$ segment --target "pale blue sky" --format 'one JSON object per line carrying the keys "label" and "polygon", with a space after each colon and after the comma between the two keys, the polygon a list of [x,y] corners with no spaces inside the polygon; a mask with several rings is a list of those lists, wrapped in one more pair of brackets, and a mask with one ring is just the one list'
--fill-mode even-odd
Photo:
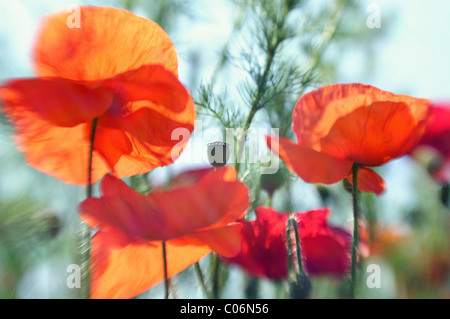
{"label": "pale blue sky", "polygon": [[[360,57],[351,54],[342,63],[341,78],[342,82],[365,82],[387,90],[435,99],[450,99],[450,10],[450,0],[363,0],[367,5],[374,4],[379,5],[381,14],[381,29],[385,27],[383,18],[393,16],[389,30],[386,36],[376,43],[375,62],[375,73],[369,77],[351,70],[357,70]],[[0,0],[0,39],[1,47],[0,56],[1,70],[0,79],[19,76],[32,75],[30,67],[30,46],[33,41],[39,17],[48,12],[58,10],[77,1],[63,0],[32,1],[28,0]],[[182,39],[175,36],[174,42],[179,44],[177,48],[181,53],[180,66],[180,78],[188,78],[187,61],[183,60],[183,51],[189,40],[196,41],[198,46],[204,49],[204,53],[208,60],[213,60],[230,31],[233,12],[227,9],[222,1],[200,1],[206,5],[202,7],[202,16],[210,17],[196,24],[192,23],[184,30],[187,34]],[[114,4],[115,1],[84,1],[91,4]],[[212,70],[204,69],[204,73],[207,77]],[[370,12],[365,15],[354,19],[366,19]],[[371,33],[384,30],[371,29]]]}

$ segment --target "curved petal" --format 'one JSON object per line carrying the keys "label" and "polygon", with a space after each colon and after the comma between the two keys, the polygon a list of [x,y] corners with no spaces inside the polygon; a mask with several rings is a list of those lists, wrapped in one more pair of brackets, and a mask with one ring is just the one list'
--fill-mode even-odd
{"label": "curved petal", "polygon": [[[129,243],[121,233],[111,228],[101,228],[94,236],[92,240],[91,257],[91,298],[131,298],[147,290],[160,282],[164,279],[164,272],[161,242],[142,242]],[[211,251],[208,246],[195,243],[189,243],[184,240],[182,246],[176,240],[166,242],[167,269],[169,278],[175,275],[201,259]]]}
{"label": "curved petal", "polygon": [[287,222],[289,215],[286,213],[281,213],[269,207],[260,206],[255,209],[255,213],[257,217],[257,224],[262,225],[267,228],[268,236],[279,236],[286,231]]}
{"label": "curved petal", "polygon": [[[365,192],[371,192],[377,195],[381,195],[384,191],[386,189],[386,185],[383,179],[373,170],[367,167],[362,166],[358,168],[358,190]],[[348,181],[353,185],[353,175],[351,171],[347,177]]]}
{"label": "curved petal", "polygon": [[167,240],[192,233],[193,231],[210,229],[214,227],[224,226],[242,217],[249,205],[248,189],[241,182],[225,181],[229,168],[224,168],[208,175],[199,180],[195,185],[161,192],[152,193],[146,196],[141,195],[113,176],[106,175],[101,186],[105,194],[100,198],[89,198],[80,204],[81,217],[91,224],[97,224],[101,227],[106,226],[111,226],[134,238],[149,240]]}
{"label": "curved petal", "polygon": [[[126,10],[111,7],[77,6],[71,10],[49,15],[43,21],[34,48],[34,61],[35,71],[41,76],[56,76],[79,81],[100,81],[117,75],[126,71],[135,69],[147,64],[159,64],[177,76],[177,59],[175,49],[168,35],[155,23],[149,20],[138,16]],[[70,27],[71,22],[76,22],[79,21],[79,27]]]}
{"label": "curved petal", "polygon": [[[63,79],[50,78],[13,81],[8,85],[0,89],[0,96],[5,101],[4,111],[16,126],[18,134],[17,138],[22,151],[27,152],[28,163],[37,169],[68,183],[83,185],[87,183],[87,169],[90,134],[90,125],[83,125],[79,123],[89,123],[95,117],[99,116],[94,141],[94,182],[108,171],[112,171],[119,177],[128,176],[147,172],[156,167],[171,164],[179,155],[187,143],[194,125],[195,115],[194,103],[189,94],[176,77],[160,66],[146,66],[137,70],[123,74],[107,82],[101,87],[94,89]],[[183,136],[181,141],[171,138],[175,130],[182,130]],[[112,91],[115,95],[115,99],[111,107]],[[73,126],[73,130],[65,129]]]}
{"label": "curved petal", "polygon": [[[104,82],[102,86],[114,90],[116,99],[106,115],[99,119],[95,147],[104,157],[117,177],[121,178],[127,176],[148,172],[153,168],[170,164],[177,158],[187,143],[194,127],[195,115],[194,103],[188,92],[174,75],[157,65],[144,66],[136,70],[127,72],[112,79]],[[178,131],[182,135],[182,139],[178,140],[179,134],[173,139],[173,134]]]}
{"label": "curved petal", "polygon": [[229,258],[224,258],[225,262],[239,265],[247,272],[254,276],[264,277],[277,280],[286,278],[288,273],[287,260],[286,228],[288,215],[280,213],[272,209],[264,207],[258,207],[256,210],[256,219],[250,222],[244,220],[241,235],[241,249],[236,256]]}
{"label": "curved petal", "polygon": [[[14,140],[19,150],[24,153],[26,162],[39,171],[69,184],[86,185],[88,181],[88,166],[90,145],[89,140],[91,128],[91,124],[79,124],[72,127],[64,127],[56,126],[25,105],[13,105],[5,103],[4,110],[10,120],[14,124],[16,131]],[[94,150],[92,161],[92,180],[94,183],[110,170],[104,159],[98,152]]]}
{"label": "curved petal", "polygon": [[328,218],[331,210],[326,209],[320,209],[318,210],[310,211],[303,213],[296,213],[295,218],[300,228],[299,232],[301,239],[301,252],[304,265],[309,275],[328,275],[343,276],[348,272],[350,265],[351,234],[343,229],[328,225]]}
{"label": "curved petal", "polygon": [[[302,237],[301,242],[302,255],[304,256],[304,266],[309,275],[313,276],[329,274],[327,275],[343,276],[348,273],[350,266],[350,249],[343,245],[331,235],[319,235],[314,237]],[[347,241],[351,241],[351,236],[347,236]]]}
{"label": "curved petal", "polygon": [[208,166],[203,168],[196,169],[183,171],[174,176],[170,179],[170,186],[175,187],[186,186],[194,184],[194,183],[207,174],[211,173],[214,169],[208,163]]}
{"label": "curved petal", "polygon": [[425,145],[429,146],[433,148],[438,151],[441,155],[446,157],[450,155],[450,102],[446,104],[433,104],[429,117],[429,123],[428,123],[424,134],[418,146]]}
{"label": "curved petal", "polygon": [[226,257],[232,257],[239,253],[241,246],[241,232],[243,227],[242,223],[237,222],[224,226],[195,232],[186,237],[199,239],[203,243],[208,246],[214,251],[220,255]]}
{"label": "curved petal", "polygon": [[348,173],[352,166],[352,162],[342,159],[335,158],[319,152],[300,146],[285,138],[281,137],[275,138],[267,136],[267,141],[268,147],[284,161],[289,169],[294,171],[300,177],[305,181],[309,183],[319,183],[330,184],[335,183],[343,179]]}
{"label": "curved petal", "polygon": [[[333,127],[339,119],[346,117],[339,126],[339,130],[335,130],[334,134],[338,133],[345,134],[345,141],[340,142],[355,148],[361,147],[363,142],[373,143],[372,139],[376,137],[380,140],[388,142],[386,149],[395,150],[399,147],[401,152],[405,152],[410,145],[403,145],[412,143],[422,135],[429,109],[430,101],[405,95],[398,95],[367,85],[354,83],[352,84],[336,84],[323,87],[303,95],[296,104],[293,116],[293,127],[300,145],[319,151],[323,151],[340,158],[348,158],[345,149],[340,152],[328,152],[322,143],[322,139],[330,135]],[[411,134],[411,142],[407,142],[404,138],[406,134]],[[356,111],[358,111],[358,115],[350,115]],[[364,164],[368,164],[364,162],[358,162]]]}
{"label": "curved petal", "polygon": [[[383,101],[379,102],[373,102],[367,107],[361,107],[337,119],[330,129],[326,137],[322,138],[320,144],[322,152],[338,158],[344,158],[353,162],[368,166],[379,166],[394,158],[407,154],[418,143],[425,129],[427,118],[425,117],[418,122],[411,110],[411,105],[406,102],[400,102]],[[426,109],[427,104],[424,99],[420,101],[422,102],[413,104],[417,109]]]}
{"label": "curved petal", "polygon": [[175,75],[168,71],[162,65],[153,64],[141,66],[140,68],[125,72],[103,82],[100,86],[109,88],[114,91],[116,99],[115,103],[108,113],[114,116],[126,116],[143,107],[153,109],[160,112],[166,113],[172,118],[176,118],[183,114],[186,109],[190,96],[188,92]]}
{"label": "curved petal", "polygon": [[112,90],[104,88],[91,89],[83,85],[60,78],[34,78],[32,79],[22,79],[11,81],[0,88],[0,97],[4,104],[4,111],[9,118],[14,122],[14,118],[20,116],[19,113],[28,112],[33,113],[37,116],[51,123],[48,124],[63,127],[71,127],[82,123],[86,123],[105,113],[110,106],[113,98]]}
{"label": "curved petal", "polygon": [[300,228],[301,236],[307,236],[328,235],[328,223],[327,221],[330,213],[330,209],[317,209],[319,210],[314,210],[302,213],[296,213],[294,216]]}

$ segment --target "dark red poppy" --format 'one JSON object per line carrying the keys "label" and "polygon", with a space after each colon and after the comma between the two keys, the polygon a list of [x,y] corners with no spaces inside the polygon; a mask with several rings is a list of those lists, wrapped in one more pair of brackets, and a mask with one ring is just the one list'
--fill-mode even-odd
{"label": "dark red poppy", "polygon": [[432,164],[429,168],[432,175],[435,179],[441,182],[450,182],[450,103],[433,103],[429,117],[429,121],[424,134],[421,140],[411,153],[415,154],[424,148],[432,150]]}
{"label": "dark red poppy", "polygon": [[[288,218],[288,213],[280,213],[272,209],[264,207],[258,207],[255,212],[257,218],[252,221],[245,221],[242,232],[242,247],[240,253],[232,258],[224,258],[228,263],[237,264],[250,274],[255,276],[278,280],[286,278],[288,270],[287,263],[287,252],[286,229]],[[312,276],[325,275],[342,276],[346,274],[350,265],[350,255],[351,235],[343,229],[329,225],[327,220],[330,211],[325,209],[293,214],[299,229],[303,264],[308,274]]]}

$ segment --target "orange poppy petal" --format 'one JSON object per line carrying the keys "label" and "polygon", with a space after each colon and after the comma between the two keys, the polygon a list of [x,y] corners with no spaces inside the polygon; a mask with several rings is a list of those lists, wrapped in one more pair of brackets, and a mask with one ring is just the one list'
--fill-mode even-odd
{"label": "orange poppy petal", "polygon": [[335,158],[301,146],[283,137],[278,137],[279,141],[275,138],[267,136],[267,141],[268,147],[284,161],[289,169],[294,171],[300,177],[305,181],[309,183],[319,183],[330,184],[335,183],[346,177],[352,166],[352,162],[342,159]]}
{"label": "orange poppy petal", "polygon": [[220,255],[229,258],[233,257],[238,254],[241,248],[241,233],[243,225],[242,223],[233,223],[226,226],[200,231],[194,232],[187,237],[192,238],[196,238],[198,239]]}
{"label": "orange poppy petal", "polygon": [[101,185],[105,195],[100,198],[89,198],[80,204],[81,217],[87,220],[90,224],[95,223],[101,226],[112,226],[134,238],[149,240],[167,240],[189,234],[195,230],[213,226],[223,226],[242,217],[249,204],[248,190],[244,184],[236,181],[232,182],[224,181],[228,168],[213,172],[198,181],[195,185],[161,192],[152,193],[146,196],[141,195],[127,186],[124,182],[110,175],[105,176]]}
{"label": "orange poppy petal", "polygon": [[[138,16],[126,10],[109,7],[80,6],[71,13],[64,11],[59,13],[48,15],[42,22],[34,48],[34,61],[35,71],[41,76],[56,76],[79,81],[98,81],[113,77],[126,71],[135,69],[148,64],[159,64],[177,76],[177,59],[175,49],[168,35],[155,23],[149,20]],[[81,27],[69,27],[67,22],[76,22],[77,18]]]}
{"label": "orange poppy petal", "polygon": [[426,109],[427,103],[420,99],[420,102],[410,102],[412,106],[403,101],[394,103],[389,101],[374,102],[368,107],[363,107],[356,109],[350,113],[337,119],[334,124],[330,129],[327,136],[322,139],[320,143],[323,152],[339,158],[344,158],[354,162],[369,166],[379,166],[394,158],[407,154],[417,144],[421,137],[426,125],[426,119],[425,117],[417,124],[410,107],[415,107],[418,109]]}
{"label": "orange poppy petal", "polygon": [[[110,228],[99,230],[92,239],[91,258],[91,298],[130,298],[144,292],[164,280],[164,272],[161,242],[147,242],[129,243],[120,232]],[[207,255],[211,251],[208,246],[195,243],[190,244],[184,240],[181,246],[176,239],[166,242],[168,278],[172,277]]]}
{"label": "orange poppy petal", "polygon": [[[110,114],[117,116],[125,116],[143,107],[150,108],[168,113],[170,117],[176,118],[186,110],[187,103],[190,98],[189,94],[177,77],[160,65],[155,64],[151,65],[146,65],[134,70],[128,71],[121,74],[102,83],[102,87],[108,87],[114,91],[116,99],[115,104],[109,111]],[[149,103],[142,103],[146,101]]]}
{"label": "orange poppy petal", "polygon": [[[82,185],[86,185],[88,180],[89,140],[89,136],[91,129],[91,124],[81,124],[71,127],[63,127],[55,126],[47,120],[43,119],[40,115],[26,107],[21,107],[4,104],[4,110],[16,128],[16,133],[14,140],[19,150],[24,153],[27,164],[44,173],[70,184]],[[103,157],[94,150],[92,162],[92,180],[94,183],[110,170]]]}
{"label": "orange poppy petal", "polygon": [[[387,141],[386,150],[400,150],[395,153],[403,152],[422,134],[431,103],[424,99],[420,99],[405,95],[397,95],[393,93],[381,90],[372,86],[356,83],[352,84],[336,84],[323,87],[303,95],[296,104],[293,116],[293,127],[300,145],[308,147],[318,151],[322,150],[327,153],[337,139],[336,137],[325,147],[321,140],[329,135],[337,120],[342,119],[338,128],[334,128],[333,134],[340,134],[346,141],[340,142],[340,152],[330,150],[330,154],[344,159],[353,152],[347,153],[342,144],[349,145],[355,149],[365,146],[363,153],[369,153],[369,146],[376,142],[372,140],[376,137],[380,141],[378,145]],[[411,133],[411,142],[406,141],[404,137]],[[374,151],[379,153],[381,145]],[[360,161],[359,163],[370,165]]]}
{"label": "orange poppy petal", "polygon": [[36,78],[34,79],[22,79],[9,82],[0,89],[0,97],[3,101],[4,105],[4,110],[7,116],[13,119],[20,113],[27,111],[35,113],[37,116],[49,121],[51,125],[66,127],[71,127],[81,123],[85,123],[90,121],[102,114],[110,107],[113,96],[111,90],[105,88],[91,89],[85,86],[60,78]]}
{"label": "orange poppy petal", "polygon": [[[120,178],[147,172],[154,168],[170,164],[178,157],[182,149],[186,146],[189,137],[194,127],[194,122],[196,117],[194,103],[188,92],[175,76],[160,66],[153,65],[151,66],[144,66],[136,70],[125,73],[105,82],[103,86],[114,90],[116,98],[106,116],[101,117],[98,122],[98,131],[95,142],[95,148],[102,154],[116,176]],[[176,140],[172,138],[173,131],[182,129],[187,136],[180,140],[176,133]],[[112,138],[111,135],[118,138]]]}
{"label": "orange poppy petal", "polygon": [[[386,185],[383,179],[373,170],[367,167],[361,166],[358,169],[358,190],[365,192],[371,192],[377,195],[381,195],[384,191],[386,189]],[[347,177],[350,184],[353,184],[353,175],[351,171]]]}

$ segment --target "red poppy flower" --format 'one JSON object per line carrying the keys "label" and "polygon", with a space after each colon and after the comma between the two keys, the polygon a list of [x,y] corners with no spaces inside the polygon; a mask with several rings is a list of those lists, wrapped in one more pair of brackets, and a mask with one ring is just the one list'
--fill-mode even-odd
{"label": "red poppy flower", "polygon": [[92,298],[129,298],[143,292],[160,282],[164,279],[162,252],[162,241],[166,241],[168,276],[171,277],[197,261],[213,250],[222,255],[232,257],[240,251],[240,233],[243,225],[238,221],[244,216],[249,204],[248,190],[243,183],[236,181],[236,171],[231,167],[225,167],[202,177],[194,185],[180,187],[143,196],[127,186],[124,182],[110,175],[106,175],[101,183],[102,197],[86,199],[80,206],[81,218],[92,227],[99,227],[99,231],[94,236],[92,240],[91,259],[92,274],[91,293]]}
{"label": "red poppy flower", "polygon": [[[282,214],[270,208],[258,207],[256,211],[256,220],[244,222],[242,233],[242,248],[237,256],[224,259],[228,262],[240,265],[246,271],[252,275],[272,279],[285,279],[288,273],[287,260],[287,252],[286,229],[289,214]],[[299,231],[302,257],[305,268],[309,275],[327,275],[342,276],[346,274],[350,264],[350,255],[351,235],[341,228],[330,226],[327,221],[330,210],[324,209],[300,213],[293,214],[300,230]]]}
{"label": "red poppy flower", "polygon": [[394,158],[407,154],[420,139],[426,126],[429,104],[427,100],[404,95],[397,95],[371,86],[360,84],[336,84],[323,87],[303,95],[296,104],[293,115],[293,129],[299,142],[297,144],[281,136],[277,139],[267,136],[267,142],[272,151],[281,157],[290,169],[295,171],[305,182],[331,184],[350,176],[352,164],[356,163],[365,167],[358,176],[358,188],[362,191],[370,191],[379,194],[385,189],[383,180],[369,167],[382,165]]}
{"label": "red poppy flower", "polygon": [[439,181],[446,182],[450,181],[450,103],[436,103],[432,105],[429,117],[429,121],[424,134],[421,140],[413,151],[412,153],[414,153],[420,149],[425,148],[432,149],[436,155],[433,167],[430,167],[432,176]]}
{"label": "red poppy flower", "polygon": [[71,184],[86,185],[88,180],[88,164],[90,152],[90,138],[93,120],[97,118],[92,163],[92,182],[96,181],[110,171],[119,178],[147,172],[156,167],[171,164],[184,145],[170,138],[174,128],[185,128],[192,132],[195,118],[195,110],[192,98],[177,78],[177,56],[170,38],[156,23],[137,16],[125,10],[106,7],[80,6],[80,28],[69,28],[67,24],[68,14],[64,12],[47,16],[43,21],[34,48],[34,67],[39,78],[10,80],[0,88],[0,98],[3,102],[3,111],[17,130],[15,141],[29,164],[40,171]]}

